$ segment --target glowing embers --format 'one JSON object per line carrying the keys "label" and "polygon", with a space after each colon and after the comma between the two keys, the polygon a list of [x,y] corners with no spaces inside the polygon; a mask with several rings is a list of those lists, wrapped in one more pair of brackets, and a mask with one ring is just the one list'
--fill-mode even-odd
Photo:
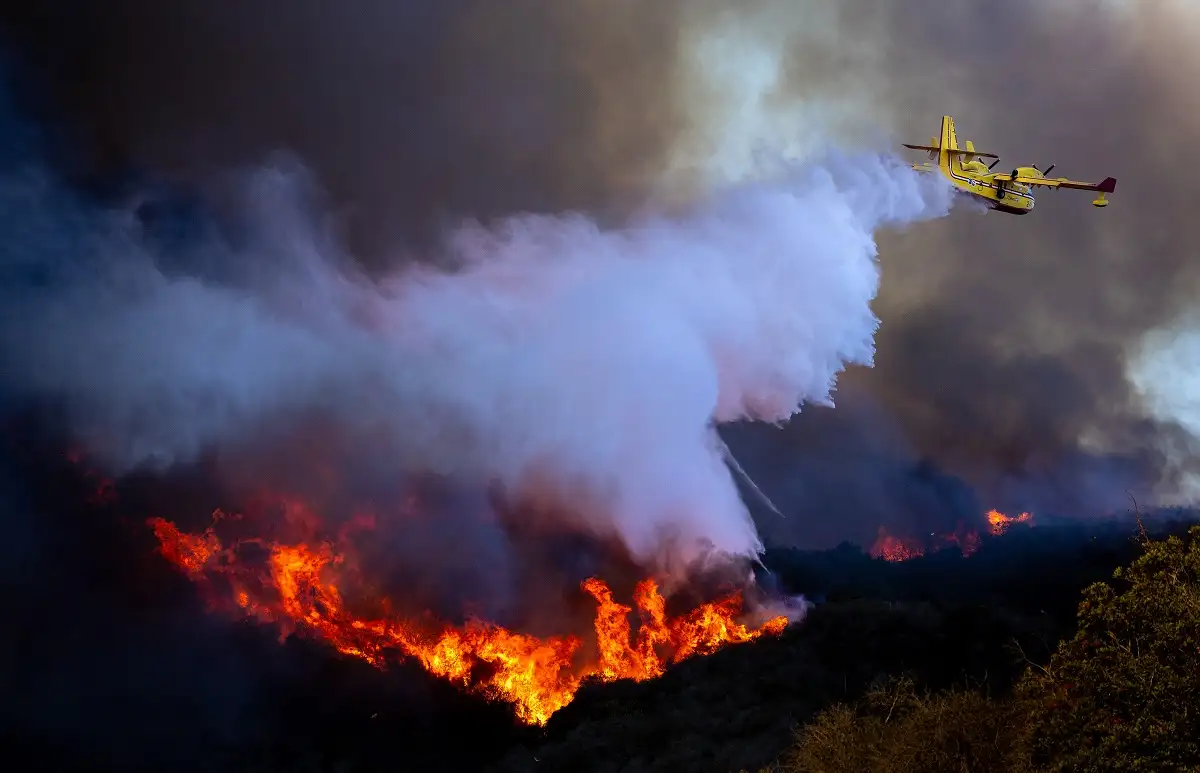
{"label": "glowing embers", "polygon": [[989,526],[990,533],[994,536],[998,536],[1002,534],[1015,524],[1027,524],[1032,525],[1032,515],[1027,512],[1022,512],[1018,516],[1012,517],[1007,516],[995,510],[991,510],[986,515]]}
{"label": "glowing embers", "polygon": [[[873,557],[895,562],[908,560],[952,546],[957,546],[964,556],[970,556],[978,549],[982,541],[979,531],[968,528],[961,528],[955,532],[931,534],[925,538],[895,536],[888,533],[885,528],[880,527],[877,537],[868,552]],[[987,534],[998,537],[1015,524],[1033,525],[1032,515],[1026,512],[1010,517],[992,509],[986,514]]]}
{"label": "glowing embers", "polygon": [[[571,701],[585,678],[646,680],[661,675],[668,664],[783,630],[788,620],[780,616],[755,629],[738,622],[743,600],[738,592],[674,618],[667,617],[665,601],[652,579],[638,583],[633,597],[640,624],[634,632],[630,624],[631,607],[616,602],[608,585],[593,577],[581,585],[598,605],[594,623],[596,640],[595,657],[584,663],[582,640],[575,636],[534,637],[475,619],[458,628],[429,618],[409,619],[390,613],[387,598],[376,599],[382,614],[368,619],[349,612],[339,586],[345,582],[360,591],[366,586],[349,559],[347,541],[339,537],[339,549],[330,541],[290,544],[254,538],[223,544],[212,526],[199,534],[187,534],[161,517],[149,522],[159,540],[161,554],[208,590],[211,604],[281,626],[283,636],[294,631],[318,635],[338,650],[383,668],[391,652],[414,658],[431,673],[481,693],[510,702],[521,720],[538,725]],[[252,544],[263,554],[259,561],[247,560],[241,553]],[[213,524],[227,516],[217,511]]]}

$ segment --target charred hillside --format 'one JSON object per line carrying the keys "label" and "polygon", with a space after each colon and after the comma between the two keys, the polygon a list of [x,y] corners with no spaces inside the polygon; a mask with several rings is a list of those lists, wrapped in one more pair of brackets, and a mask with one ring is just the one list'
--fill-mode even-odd
{"label": "charred hillside", "polygon": [[[152,486],[101,478],[72,461],[43,418],[8,422],[3,464],[10,535],[5,544],[5,611],[4,732],[14,748],[58,770],[394,770],[399,760],[411,770],[714,770],[752,769],[776,758],[791,741],[793,729],[833,703],[854,699],[882,676],[911,673],[922,686],[982,685],[995,694],[1005,693],[1029,660],[1044,661],[1060,639],[1071,635],[1080,590],[1137,554],[1129,524],[1042,526],[988,538],[971,557],[947,551],[893,564],[850,544],[831,551],[771,550],[762,580],[817,600],[805,619],[782,634],[675,663],[656,679],[586,684],[542,729],[517,721],[510,704],[483,699],[401,657],[378,669],[302,631],[281,641],[277,626],[215,615],[200,589],[162,556],[141,511],[201,495],[186,475]],[[1158,530],[1179,531],[1178,523],[1163,523]]]}
{"label": "charred hillside", "polygon": [[[1142,554],[1132,524],[1112,522],[1103,525],[1080,523],[1009,533],[989,541],[970,559],[951,551],[898,563],[870,557],[850,543],[829,551],[771,550],[766,561],[780,582],[824,597],[802,622],[778,637],[680,665],[653,683],[598,687],[583,693],[547,725],[545,738],[537,746],[510,754],[497,770],[522,771],[549,764],[554,769],[600,771],[708,770],[719,771],[757,770],[777,760],[793,742],[795,732],[828,707],[855,702],[887,678],[909,677],[920,692],[959,689],[1006,697],[1031,664],[1045,665],[1060,642],[1074,635],[1081,590],[1093,583],[1110,579],[1114,569]],[[1196,519],[1180,513],[1163,513],[1151,528],[1154,535],[1183,534]]]}

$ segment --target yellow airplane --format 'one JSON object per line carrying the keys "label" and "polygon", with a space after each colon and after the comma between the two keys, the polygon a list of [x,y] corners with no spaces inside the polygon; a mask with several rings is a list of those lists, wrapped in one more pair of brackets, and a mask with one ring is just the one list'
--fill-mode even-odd
{"label": "yellow airplane", "polygon": [[[1108,203],[1107,194],[1115,192],[1116,180],[1109,176],[1099,183],[1089,183],[1073,181],[1066,178],[1047,178],[1047,174],[1053,169],[1053,164],[1043,172],[1035,166],[1016,167],[1010,174],[990,172],[999,162],[999,156],[976,151],[972,142],[967,140],[965,149],[959,149],[952,116],[942,116],[940,140],[932,137],[929,145],[903,144],[906,148],[928,151],[930,160],[937,162],[912,165],[914,169],[923,172],[940,171],[958,190],[984,201],[990,208],[1010,214],[1023,215],[1033,210],[1035,202],[1032,187],[1062,188],[1095,191],[1099,194],[1092,204],[1096,207],[1105,207]],[[986,167],[978,158],[996,159]]]}

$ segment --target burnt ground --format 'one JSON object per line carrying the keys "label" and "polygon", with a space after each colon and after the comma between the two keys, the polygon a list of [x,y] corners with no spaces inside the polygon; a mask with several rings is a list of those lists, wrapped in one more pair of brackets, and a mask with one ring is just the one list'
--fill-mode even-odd
{"label": "burnt ground", "polygon": [[[45,417],[27,415],[8,424],[0,465],[6,538],[0,563],[4,625],[0,722],[6,746],[39,769],[70,771],[217,771],[572,770],[576,771],[735,770],[767,764],[788,745],[794,728],[831,703],[855,697],[879,676],[908,672],[929,688],[971,683],[1002,694],[1030,660],[1046,660],[1058,639],[1071,633],[1080,590],[1136,555],[1133,521],[1053,521],[987,540],[969,559],[952,549],[896,565],[870,558],[853,544],[822,552],[774,548],[764,557],[774,584],[819,602],[806,621],[776,639],[763,640],[679,664],[654,682],[589,685],[542,730],[517,724],[506,706],[483,701],[402,662],[384,672],[297,636],[281,643],[275,629],[208,614],[195,586],[158,556],[144,517],[167,505],[203,495],[203,476],[180,471],[169,477],[145,475],[108,483],[68,458],[69,444],[48,429]],[[1157,513],[1151,520],[1154,531],[1179,531],[1190,513]]]}

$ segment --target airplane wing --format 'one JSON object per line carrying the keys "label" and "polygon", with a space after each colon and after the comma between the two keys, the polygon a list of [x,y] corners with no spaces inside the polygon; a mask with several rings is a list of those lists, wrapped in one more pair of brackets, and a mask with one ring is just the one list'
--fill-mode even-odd
{"label": "airplane wing", "polygon": [[[951,155],[959,155],[980,157],[997,159],[1000,157],[995,154],[976,151],[970,151],[963,149],[948,149],[945,151]],[[902,146],[910,149],[935,152],[940,152],[942,148],[935,146],[929,146],[906,144]]]}
{"label": "airplane wing", "polygon": [[994,175],[994,180],[998,182],[1014,182],[1020,184],[1053,188],[1060,188],[1097,191],[1107,193],[1114,193],[1116,185],[1116,179],[1111,177],[1105,178],[1101,183],[1093,183],[1074,181],[1064,178],[1047,178],[1019,176],[1015,177],[1007,174]]}

